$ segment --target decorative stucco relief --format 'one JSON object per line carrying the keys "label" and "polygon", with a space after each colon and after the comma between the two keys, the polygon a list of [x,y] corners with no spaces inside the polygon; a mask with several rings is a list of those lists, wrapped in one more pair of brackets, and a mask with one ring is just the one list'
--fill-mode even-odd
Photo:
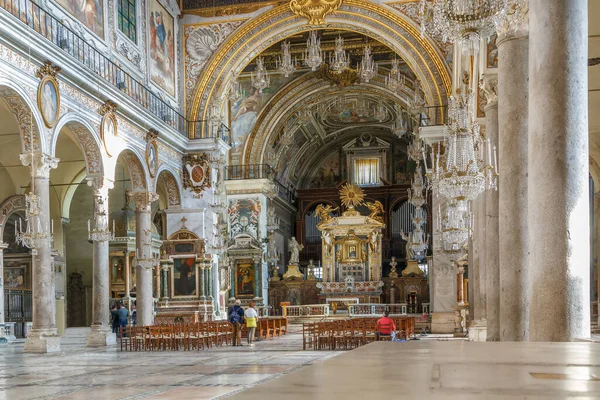
{"label": "decorative stucco relief", "polygon": [[[32,148],[32,137],[33,139],[33,150],[40,150],[40,134],[37,126],[33,120],[33,116],[31,110],[21,96],[12,89],[7,87],[2,87],[0,90],[0,96],[6,103],[13,113],[17,121],[19,127],[22,140],[25,146],[25,151],[30,151]],[[33,126],[33,132],[30,130]]]}
{"label": "decorative stucco relief", "polygon": [[[67,125],[74,136],[75,136],[85,155],[87,171],[88,175],[102,174],[102,156],[97,144],[93,137],[94,133],[90,132],[86,127],[78,123],[69,123]],[[99,135],[96,131],[95,135]]]}
{"label": "decorative stucco relief", "polygon": [[191,98],[195,91],[198,77],[206,63],[221,43],[236,29],[247,20],[243,19],[242,20],[232,21],[208,25],[200,25],[196,24],[190,25],[184,25],[185,69],[185,100],[186,108],[190,103]]}

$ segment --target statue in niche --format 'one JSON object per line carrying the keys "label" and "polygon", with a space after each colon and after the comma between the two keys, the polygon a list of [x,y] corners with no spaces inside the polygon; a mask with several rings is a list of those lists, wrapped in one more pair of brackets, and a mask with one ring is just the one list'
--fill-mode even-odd
{"label": "statue in niche", "polygon": [[289,264],[292,265],[298,265],[299,263],[299,253],[304,247],[303,245],[299,244],[295,238],[296,237],[291,237],[291,238],[288,245],[289,247],[290,255],[290,259]]}

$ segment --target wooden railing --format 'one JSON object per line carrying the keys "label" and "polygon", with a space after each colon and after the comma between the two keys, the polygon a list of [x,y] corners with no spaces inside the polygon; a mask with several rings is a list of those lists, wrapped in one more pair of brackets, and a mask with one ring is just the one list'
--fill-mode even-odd
{"label": "wooden railing", "polygon": [[407,303],[391,304],[368,304],[352,304],[348,306],[349,314],[350,317],[379,317],[383,315],[384,311],[389,310],[390,316],[407,315]]}
{"label": "wooden railing", "polygon": [[289,318],[295,318],[312,316],[313,317],[325,317],[330,315],[329,312],[330,308],[329,304],[319,304],[315,305],[288,306],[282,306],[283,310],[283,316]]}

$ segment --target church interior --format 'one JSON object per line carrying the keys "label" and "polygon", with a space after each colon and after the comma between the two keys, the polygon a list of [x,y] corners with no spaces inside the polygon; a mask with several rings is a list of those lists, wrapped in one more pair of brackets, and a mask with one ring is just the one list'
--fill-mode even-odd
{"label": "church interior", "polygon": [[[0,298],[0,397],[31,399],[127,398],[172,399],[233,397],[262,400],[266,391],[283,398],[336,396],[385,398],[400,393],[434,399],[458,396],[475,399],[600,397],[600,311],[600,112],[600,1],[583,0],[0,0],[0,285],[5,292]],[[379,329],[382,316],[395,322],[391,336]],[[241,306],[244,321],[231,318]],[[352,379],[340,383],[339,372]]]}

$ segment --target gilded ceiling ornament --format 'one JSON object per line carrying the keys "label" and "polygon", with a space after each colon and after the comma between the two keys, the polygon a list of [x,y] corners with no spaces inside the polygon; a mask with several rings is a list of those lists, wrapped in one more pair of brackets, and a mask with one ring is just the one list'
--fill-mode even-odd
{"label": "gilded ceiling ornament", "polygon": [[99,109],[99,114],[104,116],[105,114],[110,113],[116,113],[116,112],[118,105],[114,102],[110,100],[107,100]]}
{"label": "gilded ceiling ornament", "polygon": [[347,87],[356,83],[357,83],[358,77],[357,71],[355,69],[349,68],[344,69],[341,73],[336,72],[329,67],[326,63],[319,71],[319,76],[324,79],[336,85],[341,88]]}
{"label": "gilded ceiling ornament", "polygon": [[211,182],[209,161],[205,153],[191,153],[185,155],[183,159],[183,184],[185,189],[189,189],[191,190],[201,197],[201,192],[211,187]]}
{"label": "gilded ceiling ornament", "polygon": [[57,74],[61,71],[61,67],[55,66],[49,61],[47,61],[36,71],[35,76],[40,79],[41,79],[48,76],[49,77],[56,78]]}
{"label": "gilded ceiling ornament", "polygon": [[357,206],[363,204],[363,202],[365,195],[364,191],[359,187],[355,185],[346,183],[342,187],[339,192],[341,203],[351,211]]}
{"label": "gilded ceiling ornament", "polygon": [[298,16],[307,18],[310,25],[320,25],[325,23],[324,19],[326,15],[330,14],[339,8],[342,4],[342,0],[291,0],[290,4],[290,8],[293,13]]}

